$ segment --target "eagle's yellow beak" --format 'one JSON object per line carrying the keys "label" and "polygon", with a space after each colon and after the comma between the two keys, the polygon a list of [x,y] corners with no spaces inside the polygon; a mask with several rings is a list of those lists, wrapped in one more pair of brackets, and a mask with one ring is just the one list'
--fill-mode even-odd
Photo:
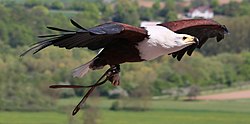
{"label": "eagle's yellow beak", "polygon": [[198,38],[191,36],[185,36],[187,37],[183,37],[184,42],[186,42],[188,44],[197,44],[198,46],[199,42]]}

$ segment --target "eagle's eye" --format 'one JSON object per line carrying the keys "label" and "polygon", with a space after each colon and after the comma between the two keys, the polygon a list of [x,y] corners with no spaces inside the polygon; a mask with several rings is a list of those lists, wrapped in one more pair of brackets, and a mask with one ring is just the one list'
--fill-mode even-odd
{"label": "eagle's eye", "polygon": [[188,38],[184,36],[183,39],[184,40],[186,40]]}

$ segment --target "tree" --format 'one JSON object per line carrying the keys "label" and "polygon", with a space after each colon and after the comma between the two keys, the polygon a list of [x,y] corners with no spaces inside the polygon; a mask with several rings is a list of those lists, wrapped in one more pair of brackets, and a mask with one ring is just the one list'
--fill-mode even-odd
{"label": "tree", "polygon": [[54,1],[55,2],[52,2],[51,7],[52,9],[61,10],[59,9],[64,9],[64,3],[60,1]]}
{"label": "tree", "polygon": [[32,9],[33,13],[37,16],[41,17],[42,16],[50,14],[49,13],[48,7],[47,9],[45,6],[39,5],[38,6],[34,6]]}
{"label": "tree", "polygon": [[189,86],[189,90],[187,95],[189,99],[190,100],[194,100],[196,97],[197,96],[200,94],[200,90],[199,86],[194,85],[190,87]]}
{"label": "tree", "polygon": [[248,52],[244,52],[243,51],[242,56],[244,59],[243,63],[244,61],[243,65],[240,66],[240,75],[244,77],[243,81],[244,80],[250,80],[250,74],[249,76],[250,72],[250,54]]}
{"label": "tree", "polygon": [[174,0],[166,0],[165,3],[165,7],[161,10],[160,14],[165,20],[163,21],[173,21],[177,19],[177,13],[176,4]]}
{"label": "tree", "polygon": [[139,19],[140,17],[138,11],[138,7],[137,3],[131,0],[125,0],[127,1],[121,0],[117,0],[115,4],[114,15],[112,19],[113,21],[118,22],[127,23],[133,25],[139,25]]}
{"label": "tree", "polygon": [[241,4],[239,9],[241,9],[239,11],[240,15],[249,15],[250,13],[250,2],[245,2],[247,1],[244,2]]}
{"label": "tree", "polygon": [[161,10],[160,5],[160,1],[156,1],[153,5],[151,11],[152,9],[152,12],[154,16],[152,17],[157,18],[159,15]]}
{"label": "tree", "polygon": [[165,20],[166,22],[169,21],[176,21],[177,19],[177,13],[173,11],[169,11],[166,16]]}
{"label": "tree", "polygon": [[210,4],[212,5],[209,5],[213,8],[215,8],[219,7],[219,4],[218,0],[211,0]]}
{"label": "tree", "polygon": [[165,0],[165,8],[169,9],[167,10],[175,11],[176,9],[176,1],[174,0]]}
{"label": "tree", "polygon": [[240,8],[240,4],[239,3],[234,1],[230,1],[229,4],[226,4],[222,6],[222,13],[223,15],[232,16],[236,16],[240,15],[240,11],[239,13]]}
{"label": "tree", "polygon": [[205,6],[209,6],[210,1],[206,0],[193,0],[191,5],[192,7]]}
{"label": "tree", "polygon": [[33,6],[43,5],[43,3],[41,1],[37,0],[26,0],[24,4],[24,6],[30,8],[35,7]]}
{"label": "tree", "polygon": [[139,8],[140,20],[149,21],[153,19],[153,14],[150,8],[142,7]]}
{"label": "tree", "polygon": [[74,17],[75,20],[84,27],[88,28],[91,27],[95,26],[95,25],[99,24],[99,23],[101,20],[101,13],[97,5],[98,4],[90,3],[92,2],[87,2],[83,8],[84,8],[84,11],[81,12]]}

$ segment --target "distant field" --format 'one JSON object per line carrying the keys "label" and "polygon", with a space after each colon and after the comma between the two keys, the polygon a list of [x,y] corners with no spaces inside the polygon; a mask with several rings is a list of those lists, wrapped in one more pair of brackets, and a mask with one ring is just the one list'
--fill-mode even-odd
{"label": "distant field", "polygon": [[[115,120],[115,124],[250,124],[250,99],[229,101],[200,101],[186,102],[182,101],[160,100],[155,100],[151,102],[151,110],[144,112],[122,111],[112,111],[108,110],[114,100],[110,100],[101,98],[97,102],[99,107],[100,115],[98,119],[99,124],[113,124]],[[73,98],[71,99],[63,99],[58,101],[59,108],[50,112],[0,112],[0,124],[68,124],[70,121],[74,124],[82,124],[84,111],[82,109],[75,117],[71,117],[70,114],[74,106],[81,98]],[[89,99],[87,104],[94,104],[95,100]]]}
{"label": "distant field", "polygon": [[[241,112],[248,113],[249,113],[250,116],[250,99],[242,99],[240,100],[236,100],[216,101],[183,101],[163,100],[152,100],[150,103],[150,109],[156,111],[168,110],[175,111],[197,111],[220,112],[236,112],[243,113]],[[72,98],[70,99],[64,99],[58,100],[58,105],[61,106],[71,106],[73,107],[69,109],[71,110],[79,102],[80,98]],[[99,108],[104,109],[108,109],[112,106],[110,105],[116,100],[111,100],[103,98],[101,98],[98,100]],[[87,100],[87,104],[92,104],[93,102],[91,98]]]}
{"label": "distant field", "polygon": [[80,11],[68,10],[50,10],[51,13],[59,14],[58,13],[65,15],[67,17],[72,17],[77,14],[81,12]]}
{"label": "distant field", "polygon": [[197,99],[202,100],[224,100],[237,99],[250,98],[250,90],[244,90],[240,91],[237,91],[225,93],[214,94],[210,95],[198,96]]}

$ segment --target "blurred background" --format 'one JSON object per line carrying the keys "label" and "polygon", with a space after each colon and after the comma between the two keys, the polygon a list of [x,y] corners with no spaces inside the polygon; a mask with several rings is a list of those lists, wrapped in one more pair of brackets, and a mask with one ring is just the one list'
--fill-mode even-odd
{"label": "blurred background", "polygon": [[[108,124],[112,123],[121,124],[191,124],[195,123],[202,124],[250,124],[250,39],[250,0],[244,0],[0,0],[0,116],[0,124]],[[163,22],[191,18],[200,18],[213,19],[222,24],[226,25],[230,32],[223,41],[218,43],[213,39],[208,41],[201,50],[197,50],[192,57],[186,56],[180,62],[167,55],[161,57],[153,61],[138,63],[126,63],[121,66],[121,78],[122,82],[119,87],[115,87],[108,83],[97,88],[94,94],[88,99],[84,108],[75,117],[71,116],[71,111],[88,89],[66,89],[54,90],[47,88],[53,84],[67,84],[86,85],[94,83],[106,69],[89,73],[86,77],[80,79],[71,77],[71,70],[91,59],[97,53],[86,49],[78,49],[68,50],[50,47],[35,55],[30,55],[20,58],[19,55],[26,50],[34,43],[38,41],[37,35],[55,33],[47,30],[45,26],[53,26],[68,29],[76,29],[70,23],[69,19],[74,19],[81,25],[88,28],[106,22],[113,21],[126,23],[137,26],[153,25]]]}

